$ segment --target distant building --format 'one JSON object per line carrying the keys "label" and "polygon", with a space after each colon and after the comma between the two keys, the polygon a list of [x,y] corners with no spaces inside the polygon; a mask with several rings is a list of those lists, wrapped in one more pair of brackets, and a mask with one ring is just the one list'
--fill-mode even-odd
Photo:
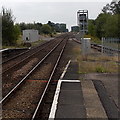
{"label": "distant building", "polygon": [[67,30],[66,28],[66,32],[69,32],[68,28]]}
{"label": "distant building", "polygon": [[39,38],[38,30],[30,29],[26,29],[28,30],[23,30],[23,41],[26,42],[34,42],[40,39]]}
{"label": "distant building", "polygon": [[71,28],[71,32],[79,32],[79,26],[72,26]]}
{"label": "distant building", "polygon": [[66,26],[67,25],[62,23],[60,24],[61,23],[56,23],[55,26],[56,33],[57,32],[67,32]]}

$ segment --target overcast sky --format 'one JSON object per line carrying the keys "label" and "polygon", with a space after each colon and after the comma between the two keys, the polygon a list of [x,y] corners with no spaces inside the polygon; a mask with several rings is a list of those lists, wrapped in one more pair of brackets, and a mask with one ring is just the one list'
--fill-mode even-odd
{"label": "overcast sky", "polygon": [[28,23],[39,22],[44,24],[48,22],[49,21],[51,21],[55,23],[66,23],[67,25],[67,27],[70,31],[71,26],[76,25],[77,25],[77,11],[80,10],[87,9],[89,13],[89,19],[95,19],[101,11],[101,10],[107,3],[111,3],[112,0],[70,0],[72,1],[64,0],[0,0],[1,4],[0,2],[0,7],[4,6],[3,7],[11,9],[16,19],[16,22],[24,22]]}

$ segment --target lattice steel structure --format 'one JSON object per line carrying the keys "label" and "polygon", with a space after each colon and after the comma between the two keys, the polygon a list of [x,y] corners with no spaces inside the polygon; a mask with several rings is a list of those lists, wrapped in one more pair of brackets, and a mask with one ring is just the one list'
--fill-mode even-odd
{"label": "lattice steel structure", "polygon": [[88,10],[79,10],[77,13],[77,19],[79,28],[79,32],[82,32],[83,34],[87,32],[88,32]]}

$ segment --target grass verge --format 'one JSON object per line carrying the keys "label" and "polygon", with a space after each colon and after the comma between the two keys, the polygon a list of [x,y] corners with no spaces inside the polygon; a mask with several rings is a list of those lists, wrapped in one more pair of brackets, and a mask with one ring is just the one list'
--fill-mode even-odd
{"label": "grass verge", "polygon": [[[23,40],[22,41],[22,36],[20,36],[18,40],[17,40],[15,45],[6,46],[2,46],[3,49],[8,48],[26,48],[28,46],[25,46]],[[33,42],[30,43],[32,47],[40,44],[44,42],[44,40],[40,39],[42,40],[40,40]]]}
{"label": "grass verge", "polygon": [[77,61],[79,64],[79,72],[80,74],[91,73],[118,73],[120,65],[118,65],[118,56],[112,56],[102,55],[102,54],[98,52],[96,53],[97,52],[92,52],[92,53],[86,56],[81,55],[80,48],[78,49],[79,48],[75,48],[74,51],[75,54],[77,54]]}

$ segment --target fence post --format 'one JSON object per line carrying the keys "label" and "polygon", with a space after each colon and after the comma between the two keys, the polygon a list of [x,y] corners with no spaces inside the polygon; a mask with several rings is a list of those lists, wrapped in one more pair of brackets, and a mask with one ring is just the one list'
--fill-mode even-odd
{"label": "fence post", "polygon": [[104,45],[103,47],[104,43],[104,38],[102,36],[102,44],[101,49],[102,55],[104,52]]}

